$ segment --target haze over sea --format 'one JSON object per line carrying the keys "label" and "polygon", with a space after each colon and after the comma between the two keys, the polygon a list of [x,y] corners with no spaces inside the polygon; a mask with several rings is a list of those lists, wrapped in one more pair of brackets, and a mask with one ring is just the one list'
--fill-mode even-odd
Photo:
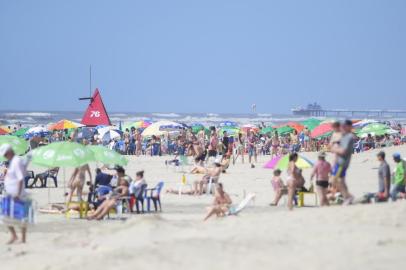
{"label": "haze over sea", "polygon": [[[300,121],[309,118],[308,116],[297,116],[289,114],[255,113],[178,113],[172,112],[168,113],[156,112],[111,112],[109,115],[111,120],[114,125],[119,125],[119,123],[129,123],[140,120],[149,120],[156,121],[167,120],[189,124],[198,122],[207,125],[215,125],[223,121],[233,121],[239,124],[258,124],[262,122],[268,125],[272,123],[276,124],[291,121]],[[31,126],[44,125],[56,122],[62,119],[66,119],[78,122],[80,122],[84,112],[74,111],[69,112],[59,111],[0,111],[0,125],[10,125],[21,124],[24,126]],[[392,121],[406,123],[406,118],[394,117],[386,117],[379,120]],[[340,119],[346,118],[344,114]],[[356,119],[364,118],[360,116]]]}

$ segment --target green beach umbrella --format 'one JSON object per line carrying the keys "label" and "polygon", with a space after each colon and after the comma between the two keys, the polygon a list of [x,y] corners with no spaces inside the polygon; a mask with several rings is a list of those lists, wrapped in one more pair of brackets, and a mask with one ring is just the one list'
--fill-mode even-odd
{"label": "green beach umbrella", "polygon": [[93,152],[95,161],[100,162],[104,164],[111,165],[117,165],[124,166],[128,164],[128,160],[122,155],[114,151],[102,146],[98,145],[92,145],[87,147]]}
{"label": "green beach umbrella", "polygon": [[[4,136],[0,136],[0,146],[5,144],[9,144],[17,155],[21,155],[25,154],[29,147],[29,145],[27,141],[25,139],[14,136],[8,135],[2,135]],[[0,161],[4,161],[5,159],[4,157],[0,157]]]}
{"label": "green beach umbrella", "polygon": [[32,163],[40,166],[49,167],[78,167],[88,163],[95,160],[93,152],[88,148],[83,145],[77,143],[69,142],[56,142],[50,144],[46,146],[40,147],[32,151]]}
{"label": "green beach umbrella", "polygon": [[391,129],[387,125],[379,123],[373,123],[366,126],[356,133],[360,137],[364,137],[370,134],[373,136],[379,136],[392,133],[391,132]]}
{"label": "green beach umbrella", "polygon": [[8,135],[2,135],[4,136],[0,136],[0,146],[4,144],[10,144],[14,151],[17,155],[21,155],[25,154],[29,147],[29,146],[28,142],[25,139],[14,136]]}
{"label": "green beach umbrella", "polygon": [[27,132],[29,128],[21,128],[19,129],[11,135],[14,135],[12,136],[23,137],[26,132]]}
{"label": "green beach umbrella", "polygon": [[267,134],[272,133],[274,130],[275,129],[270,126],[269,126],[267,127],[266,127],[262,129],[261,128],[260,134],[264,135]]}
{"label": "green beach umbrella", "polygon": [[278,133],[278,135],[286,135],[292,133],[294,130],[295,129],[289,126],[284,126],[276,128],[276,130]]}
{"label": "green beach umbrella", "polygon": [[320,125],[321,122],[322,121],[314,118],[309,118],[309,119],[302,121],[301,124],[308,128],[311,131],[313,131],[316,127]]}

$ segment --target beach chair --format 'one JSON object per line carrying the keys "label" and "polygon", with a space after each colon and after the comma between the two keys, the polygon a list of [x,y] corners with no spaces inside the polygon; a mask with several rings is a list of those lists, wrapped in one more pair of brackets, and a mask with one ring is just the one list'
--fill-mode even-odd
{"label": "beach chair", "polygon": [[158,183],[155,188],[145,190],[145,194],[144,198],[146,199],[147,203],[147,211],[149,212],[151,211],[150,207],[151,205],[151,201],[153,202],[155,210],[155,212],[157,212],[159,206],[159,211],[162,211],[160,196],[160,194],[163,188],[164,184],[164,182],[162,181]]}
{"label": "beach chair", "polygon": [[87,217],[87,215],[89,208],[89,203],[85,201],[75,202],[72,201],[72,202],[67,203],[67,209],[65,214],[67,219],[69,219],[71,218],[72,210],[70,210],[74,207],[79,207],[79,218],[82,219]]}
{"label": "beach chair", "polygon": [[[31,188],[36,184],[35,182],[35,178],[34,171],[27,171],[27,175],[26,175],[24,180],[25,182],[25,187],[27,188]],[[32,178],[33,182],[32,184],[29,184],[29,182]]]}
{"label": "beach chair", "polygon": [[134,194],[131,195],[130,204],[130,209],[132,213],[134,210],[134,206],[135,206],[137,214],[144,213],[144,209],[145,193],[147,189],[147,184],[143,184],[141,187],[136,189],[134,193]]}
{"label": "beach chair", "polygon": [[304,201],[305,195],[309,195],[314,196],[314,206],[317,206],[318,204],[318,200],[317,193],[314,192],[314,189],[313,184],[309,189],[308,191],[301,189],[297,191],[297,206],[300,207],[304,207],[305,205]]}
{"label": "beach chair", "polygon": [[53,180],[54,184],[55,189],[56,188],[58,187],[58,183],[57,179],[59,171],[59,168],[55,168],[48,170],[43,176],[43,180],[42,187],[46,188],[47,186],[47,182],[49,178]]}

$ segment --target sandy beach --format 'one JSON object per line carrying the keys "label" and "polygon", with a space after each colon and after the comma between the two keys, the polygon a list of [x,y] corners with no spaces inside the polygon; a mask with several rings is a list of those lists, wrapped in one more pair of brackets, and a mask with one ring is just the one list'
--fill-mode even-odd
{"label": "sandy beach", "polygon": [[[406,248],[406,204],[402,201],[391,203],[347,206],[334,206],[327,208],[305,207],[289,212],[285,206],[269,207],[273,194],[270,182],[272,171],[261,168],[270,156],[261,156],[255,169],[250,169],[248,164],[243,165],[240,161],[220,178],[235,203],[241,201],[244,193],[255,192],[257,196],[256,201],[237,216],[202,221],[206,208],[212,200],[211,196],[182,196],[163,194],[163,213],[126,216],[128,220],[124,221],[114,219],[102,221],[88,221],[75,218],[68,220],[62,215],[37,214],[37,224],[29,228],[28,245],[5,246],[9,234],[1,227],[0,261],[3,269],[96,269],[159,269],[261,269],[326,269],[385,269],[398,268],[403,265],[403,255]],[[378,184],[376,150],[354,155],[348,177],[350,191],[358,197],[367,192],[376,192]],[[153,186],[160,180],[165,180],[165,187],[175,187],[181,180],[182,174],[164,164],[166,157],[130,157],[127,173],[132,177],[138,169],[144,169],[149,186]],[[49,196],[51,202],[63,202],[63,185],[57,189],[35,189],[30,191],[40,207],[47,205]],[[406,146],[385,148],[388,155],[397,152],[406,153]],[[188,182],[192,182],[202,176],[186,175]],[[316,159],[317,153],[304,153],[311,161]],[[313,198],[306,196],[306,204],[313,205]],[[304,176],[309,180],[310,170],[304,170]],[[65,173],[67,179],[71,172],[68,168]],[[42,168],[32,168],[38,173]],[[58,180],[63,182],[63,173]]]}

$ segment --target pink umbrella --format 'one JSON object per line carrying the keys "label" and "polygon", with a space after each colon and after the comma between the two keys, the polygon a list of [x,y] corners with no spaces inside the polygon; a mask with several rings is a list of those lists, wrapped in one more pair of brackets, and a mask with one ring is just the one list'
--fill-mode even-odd
{"label": "pink umbrella", "polygon": [[283,156],[277,156],[275,157],[271,160],[266,163],[263,168],[270,169],[274,169],[280,160]]}

